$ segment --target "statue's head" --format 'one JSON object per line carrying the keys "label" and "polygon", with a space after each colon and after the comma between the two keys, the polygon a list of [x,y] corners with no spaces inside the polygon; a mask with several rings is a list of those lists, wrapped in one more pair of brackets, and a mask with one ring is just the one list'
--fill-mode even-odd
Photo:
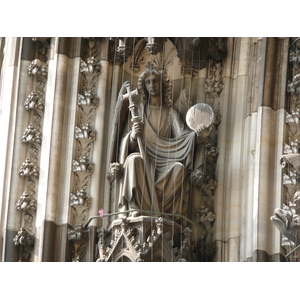
{"label": "statue's head", "polygon": [[[146,70],[141,74],[138,80],[138,90],[141,95],[141,99],[144,103],[148,102],[149,97],[153,92],[153,95],[157,96],[157,92],[161,94],[164,105],[170,107],[172,102],[170,94],[171,90],[171,84],[170,80],[165,71],[156,67],[149,63]],[[153,82],[153,87],[152,85]],[[151,88],[150,86],[151,83]]]}

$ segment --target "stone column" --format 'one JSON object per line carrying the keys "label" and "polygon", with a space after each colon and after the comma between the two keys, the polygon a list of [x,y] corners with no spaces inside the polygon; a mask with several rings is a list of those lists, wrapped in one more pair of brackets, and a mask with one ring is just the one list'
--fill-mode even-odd
{"label": "stone column", "polygon": [[3,72],[1,94],[1,107],[2,113],[1,117],[2,145],[3,152],[0,177],[1,181],[0,192],[2,200],[1,211],[1,230],[4,242],[2,255],[4,261],[12,261],[23,260],[19,255],[20,248],[13,245],[13,240],[21,226],[21,215],[16,207],[16,203],[24,191],[26,180],[20,177],[18,171],[25,160],[27,154],[26,147],[22,145],[21,138],[24,131],[29,124],[29,114],[24,107],[24,103],[32,88],[32,80],[27,73],[27,69],[34,57],[33,55],[35,47],[34,43],[28,38],[7,38],[3,66]]}
{"label": "stone column", "polygon": [[[73,144],[72,143],[74,135],[74,123],[77,88],[79,64],[78,54],[80,47],[75,39],[74,45],[68,44],[69,40],[66,38],[52,38],[49,59],[49,69],[46,96],[43,136],[44,136],[41,154],[41,172],[40,177],[38,206],[36,223],[37,229],[37,237],[39,242],[35,247],[36,261],[56,261],[55,253],[59,254],[61,261],[65,256],[64,251],[60,252],[55,247],[57,244],[56,235],[63,234],[59,243],[62,247],[66,247],[67,229],[60,231],[57,230],[57,222],[63,223],[66,228],[68,211],[70,184],[64,180],[70,180]],[[71,76],[68,76],[70,70],[74,71]],[[74,46],[73,52],[68,50]],[[65,123],[69,118],[70,124]],[[62,215],[58,218],[58,211]],[[71,59],[67,56],[71,55]]]}

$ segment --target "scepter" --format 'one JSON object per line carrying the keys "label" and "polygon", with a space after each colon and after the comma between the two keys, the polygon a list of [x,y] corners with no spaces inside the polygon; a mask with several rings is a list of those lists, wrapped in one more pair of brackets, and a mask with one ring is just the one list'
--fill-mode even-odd
{"label": "scepter", "polygon": [[[122,95],[122,100],[129,99],[129,111],[130,109],[132,119],[130,120],[134,123],[137,123],[141,121],[141,118],[138,113],[136,109],[136,106],[132,99],[132,97],[138,95],[138,89],[135,89],[133,92],[131,89],[131,83],[128,81],[127,80],[124,84],[126,88],[128,94]],[[144,147],[141,136],[138,132],[137,137],[137,142],[140,150],[141,156],[144,159],[146,159],[146,156]]]}

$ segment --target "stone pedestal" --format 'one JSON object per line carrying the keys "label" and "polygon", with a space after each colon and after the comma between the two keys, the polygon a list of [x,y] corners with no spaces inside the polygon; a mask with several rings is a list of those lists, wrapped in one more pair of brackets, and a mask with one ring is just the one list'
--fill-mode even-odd
{"label": "stone pedestal", "polygon": [[98,245],[99,251],[99,257],[96,262],[144,262],[161,262],[188,261],[190,256],[190,235],[191,231],[188,227],[184,228],[177,223],[171,220],[159,217],[141,216],[139,217],[118,219],[113,221],[107,230],[101,228],[98,235],[99,239]]}

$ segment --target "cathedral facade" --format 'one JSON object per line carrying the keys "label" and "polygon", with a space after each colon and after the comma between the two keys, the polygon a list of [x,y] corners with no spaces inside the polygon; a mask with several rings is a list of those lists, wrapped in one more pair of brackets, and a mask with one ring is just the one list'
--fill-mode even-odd
{"label": "cathedral facade", "polygon": [[0,166],[0,260],[7,262],[187,262],[264,262],[297,261],[298,230],[300,226],[298,184],[300,173],[299,140],[299,38],[211,37],[154,37],[68,38],[44,37],[27,38],[0,38],[0,121],[2,148]]}

